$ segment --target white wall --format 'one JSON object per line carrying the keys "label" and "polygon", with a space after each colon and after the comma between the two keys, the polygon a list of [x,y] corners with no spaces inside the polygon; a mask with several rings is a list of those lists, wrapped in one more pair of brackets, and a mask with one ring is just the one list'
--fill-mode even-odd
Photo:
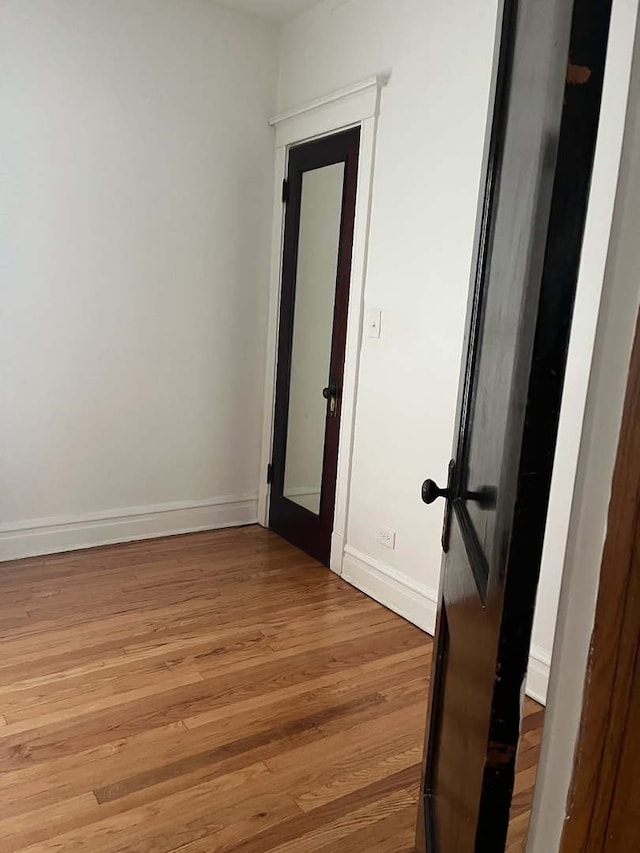
{"label": "white wall", "polygon": [[[440,543],[442,507],[426,508],[419,499],[419,484],[428,475],[444,485],[451,451],[472,247],[494,44],[497,3],[479,4],[466,1],[424,3],[419,0],[328,0],[286,26],[281,45],[279,109],[283,110],[387,68],[392,78],[383,93],[375,170],[369,258],[365,296],[366,306],[383,309],[382,339],[363,341],[358,392],[355,446],[344,577],[430,631],[433,627],[441,558]],[[603,113],[606,129],[599,140],[590,216],[580,279],[533,637],[528,689],[537,699],[545,700],[569,515],[621,145],[627,85],[609,87]],[[397,531],[395,552],[376,542],[377,527],[389,527]],[[616,0],[617,6],[632,7],[636,0]]]}
{"label": "white wall", "polygon": [[[558,850],[564,823],[576,741],[581,713],[587,661],[593,627],[603,545],[605,539],[612,478],[617,448],[632,345],[640,302],[640,245],[637,234],[640,215],[640,54],[636,45],[623,155],[593,361],[570,525],[565,570],[563,578],[543,743],[527,850],[531,853],[549,853]],[[634,38],[637,3],[618,3],[615,7],[611,46],[618,61],[628,57],[628,44]]]}
{"label": "white wall", "polygon": [[258,472],[271,206],[273,139],[266,122],[274,107],[277,69],[276,32],[266,23],[220,8],[208,0],[108,0],[4,0],[0,5],[1,319],[0,360],[0,558],[168,530],[254,520]]}

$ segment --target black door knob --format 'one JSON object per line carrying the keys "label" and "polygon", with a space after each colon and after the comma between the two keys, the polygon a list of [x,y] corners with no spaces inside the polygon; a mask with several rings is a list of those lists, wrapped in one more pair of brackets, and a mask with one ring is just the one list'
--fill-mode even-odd
{"label": "black door knob", "polygon": [[329,400],[329,399],[337,397],[338,391],[337,383],[333,379],[329,385],[322,390],[322,394],[325,399]]}
{"label": "black door knob", "polygon": [[449,498],[449,489],[441,489],[432,479],[426,479],[422,485],[421,496],[422,494],[422,499],[426,504],[430,504],[440,497]]}

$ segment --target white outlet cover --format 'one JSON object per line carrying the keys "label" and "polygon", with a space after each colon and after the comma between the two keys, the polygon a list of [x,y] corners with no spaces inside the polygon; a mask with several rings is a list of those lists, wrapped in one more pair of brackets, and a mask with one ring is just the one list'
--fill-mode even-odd
{"label": "white outlet cover", "polygon": [[396,532],[389,528],[379,528],[377,532],[377,541],[384,546],[391,549],[395,549],[396,539]]}

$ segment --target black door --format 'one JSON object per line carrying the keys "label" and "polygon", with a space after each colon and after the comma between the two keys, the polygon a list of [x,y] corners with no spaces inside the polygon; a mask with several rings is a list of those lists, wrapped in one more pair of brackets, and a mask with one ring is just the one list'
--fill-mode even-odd
{"label": "black door", "polygon": [[448,484],[441,490],[430,480],[422,486],[426,504],[441,496],[446,499],[443,545],[444,555],[417,840],[419,853],[492,853],[505,849],[531,628],[543,541],[567,349],[597,128],[610,12],[610,0],[504,0],[484,187],[480,204],[455,443]]}
{"label": "black door", "polygon": [[348,303],[355,210],[360,132],[358,128],[295,147],[290,151],[284,196],[286,204],[273,448],[271,477],[270,528],[326,565],[329,561],[334,512]]}

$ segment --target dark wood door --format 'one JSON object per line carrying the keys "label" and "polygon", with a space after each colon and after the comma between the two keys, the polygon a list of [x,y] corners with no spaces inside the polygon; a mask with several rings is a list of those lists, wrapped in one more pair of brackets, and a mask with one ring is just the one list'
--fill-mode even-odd
{"label": "dark wood door", "polygon": [[288,175],[283,196],[286,206],[274,429],[271,475],[270,528],[328,566],[334,514],[349,289],[356,199],[360,128],[356,128],[292,148],[289,155]]}
{"label": "dark wood door", "polygon": [[489,853],[505,849],[531,629],[543,541],[566,357],[599,114],[611,0],[506,0],[502,6],[490,130],[478,222],[453,459],[445,489],[427,480],[422,489],[426,504],[441,496],[446,499],[443,539],[444,555],[416,850],[434,853]]}
{"label": "dark wood door", "polygon": [[[640,649],[636,638],[636,648],[632,676],[630,680],[627,710],[627,717],[623,724],[622,739],[608,819],[605,839],[606,849],[612,853],[624,853],[637,848],[640,844],[640,774],[638,770],[640,763]],[[636,551],[634,557],[636,573],[640,557],[640,543],[636,542]],[[639,603],[636,589],[635,606],[636,618],[640,623]]]}

